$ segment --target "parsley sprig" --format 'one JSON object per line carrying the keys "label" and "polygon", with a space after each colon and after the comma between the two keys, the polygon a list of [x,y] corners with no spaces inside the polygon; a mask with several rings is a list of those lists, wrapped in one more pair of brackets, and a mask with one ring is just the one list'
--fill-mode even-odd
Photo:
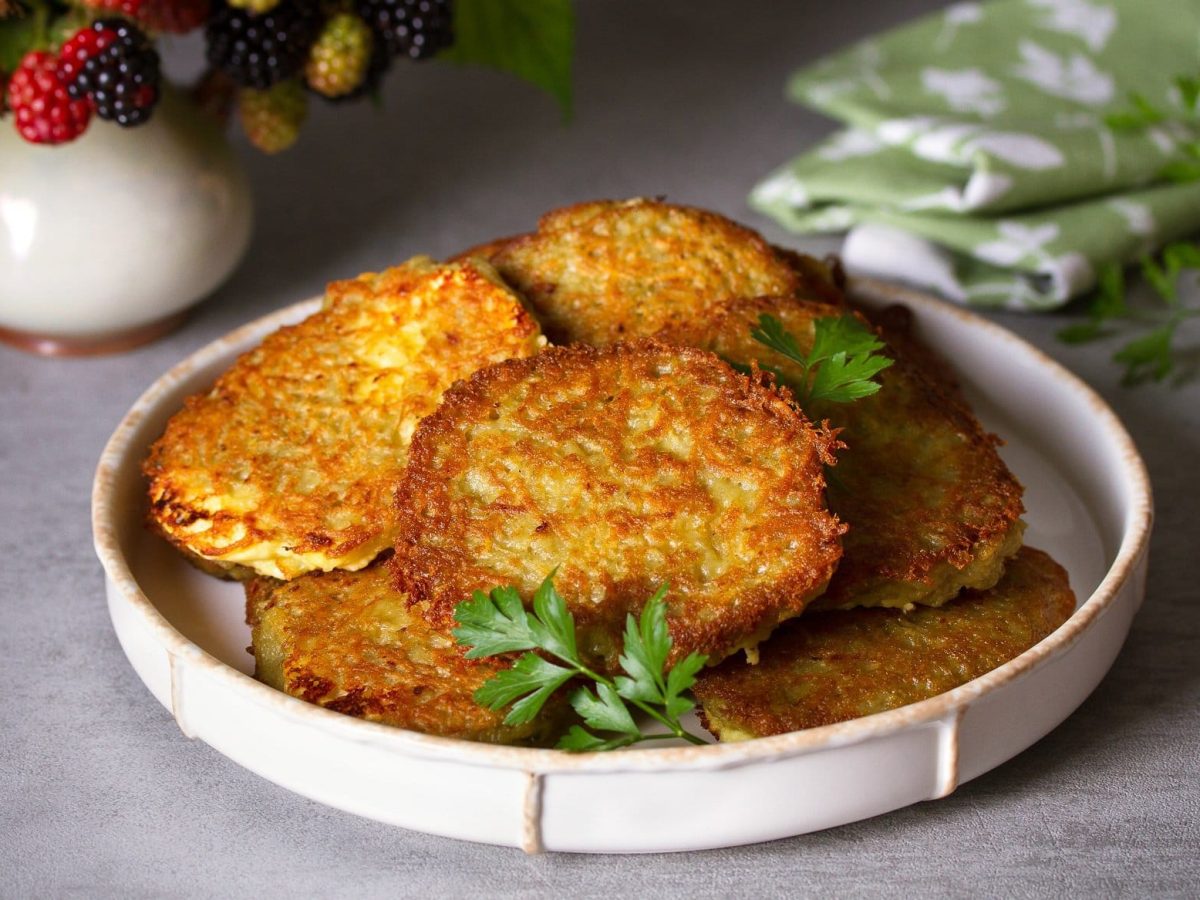
{"label": "parsley sprig", "polygon": [[[568,699],[585,724],[573,726],[557,743],[557,748],[575,752],[608,750],[648,741],[677,738],[699,745],[707,742],[685,729],[679,719],[694,707],[694,701],[685,695],[708,658],[695,652],[667,669],[672,640],[666,623],[665,584],[647,602],[638,619],[628,614],[620,663],[625,675],[609,678],[594,671],[581,660],[577,647],[574,618],[553,583],[553,571],[536,590],[531,611],[526,609],[515,587],[497,587],[486,593],[479,591],[456,607],[455,617],[460,626],[452,632],[460,643],[470,648],[466,658],[475,659],[526,650],[511,667],[490,678],[474,693],[475,701],[495,711],[511,705],[504,722],[513,726],[531,722],[554,692],[578,678],[590,683],[575,686]],[[666,733],[644,733],[631,712],[631,705],[667,729]],[[534,649],[556,659],[554,663]]]}
{"label": "parsley sprig", "polygon": [[[793,335],[786,331],[779,320],[767,314],[760,314],[758,326],[751,331],[751,336],[760,343],[784,356],[801,367],[802,373],[799,383],[788,379],[800,406],[816,401],[847,403],[872,395],[882,388],[874,377],[894,363],[892,359],[876,352],[885,346],[878,336],[854,316],[848,313],[843,315],[818,318],[814,322],[814,339],[808,354],[802,351]],[[779,370],[767,367],[778,375]]]}
{"label": "parsley sprig", "polygon": [[[1136,131],[1174,120],[1200,124],[1200,77],[1181,75],[1173,79],[1177,100],[1172,110],[1157,105],[1140,93],[1130,94],[1130,108],[1107,115],[1104,120],[1109,127],[1119,131]],[[1165,180],[1176,182],[1189,182],[1200,180],[1200,141],[1193,140],[1179,145],[1185,157],[1169,162],[1158,175]]]}
{"label": "parsley sprig", "polygon": [[1179,329],[1186,320],[1200,316],[1200,307],[1186,304],[1179,289],[1182,276],[1187,271],[1200,270],[1200,246],[1184,242],[1171,243],[1163,250],[1160,261],[1149,255],[1140,261],[1141,274],[1163,303],[1151,309],[1129,307],[1127,302],[1124,272],[1118,263],[1109,263],[1100,273],[1098,290],[1090,308],[1087,320],[1067,327],[1058,332],[1059,339],[1067,343],[1083,343],[1119,334],[1118,324],[1150,326],[1148,331],[1127,341],[1113,354],[1113,359],[1125,367],[1123,382],[1128,385],[1141,383],[1147,380],[1162,381],[1176,369],[1175,345]]}

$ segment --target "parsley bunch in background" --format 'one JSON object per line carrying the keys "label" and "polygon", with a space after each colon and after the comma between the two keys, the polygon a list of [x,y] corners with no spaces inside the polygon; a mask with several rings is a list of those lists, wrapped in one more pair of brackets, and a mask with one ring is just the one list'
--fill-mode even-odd
{"label": "parsley bunch in background", "polygon": [[[1147,255],[1140,263],[1141,273],[1161,303],[1146,307],[1134,307],[1127,303],[1124,274],[1120,264],[1110,264],[1101,272],[1097,294],[1090,307],[1087,321],[1067,327],[1058,333],[1059,339],[1072,344],[1088,342],[1138,331],[1142,332],[1124,342],[1113,355],[1113,360],[1125,367],[1123,383],[1130,385],[1150,380],[1161,381],[1179,371],[1178,352],[1178,334],[1185,321],[1200,316],[1200,305],[1188,305],[1179,288],[1190,271],[1194,284],[1200,265],[1200,246],[1184,242],[1167,245],[1158,259]],[[1189,376],[1189,372],[1181,372],[1180,380]]]}

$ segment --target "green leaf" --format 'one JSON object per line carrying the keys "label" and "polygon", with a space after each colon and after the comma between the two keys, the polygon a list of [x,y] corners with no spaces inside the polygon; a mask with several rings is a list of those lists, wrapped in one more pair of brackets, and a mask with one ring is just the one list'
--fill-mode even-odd
{"label": "green leaf", "polygon": [[1175,323],[1168,323],[1135,340],[1126,344],[1114,354],[1113,360],[1126,366],[1124,381],[1128,384],[1138,383],[1148,377],[1160,382],[1169,374],[1173,367],[1171,344],[1175,329]]}
{"label": "green leaf", "polygon": [[[681,727],[678,718],[693,707],[693,701],[681,694],[690,688],[706,658],[693,653],[669,671],[665,670],[673,643],[666,623],[665,584],[647,601],[639,619],[627,615],[625,653],[619,658],[627,674],[612,680],[589,670],[578,658],[574,619],[564,598],[555,590],[552,571],[535,592],[532,613],[526,611],[515,587],[496,587],[486,594],[478,590],[454,609],[459,626],[452,632],[457,640],[470,648],[467,657],[476,658],[521,650],[540,650],[558,657],[566,666],[559,665],[535,653],[526,651],[514,664],[491,677],[473,694],[476,702],[495,711],[512,705],[503,722],[514,726],[529,722],[542,710],[549,697],[575,677],[591,680],[596,689],[581,684],[568,699],[587,727],[574,726],[557,745],[566,750],[607,750],[670,735],[699,745],[705,741]],[[660,734],[644,735],[623,699],[628,699],[669,730]],[[616,734],[606,740],[587,729]]]}
{"label": "green leaf", "polygon": [[1168,245],[1163,251],[1163,256],[1169,270],[1179,272],[1185,269],[1200,269],[1200,245],[1186,242],[1177,242]]}
{"label": "green leaf", "polygon": [[533,653],[525,653],[511,668],[498,673],[482,685],[474,694],[475,701],[491,710],[501,709],[516,700],[504,721],[510,725],[519,725],[531,721],[541,709],[550,695],[576,674],[575,670],[564,668],[549,662]]}
{"label": "green leaf", "polygon": [[1143,276],[1159,296],[1165,300],[1170,306],[1178,303],[1178,296],[1176,288],[1176,273],[1172,273],[1157,263],[1153,257],[1147,256],[1142,260],[1141,269]]}
{"label": "green leaf", "polygon": [[1188,183],[1200,180],[1200,161],[1192,160],[1178,160],[1167,164],[1160,172],[1160,178],[1177,183]]}
{"label": "green leaf", "polygon": [[877,334],[851,313],[815,319],[812,349],[804,355],[795,339],[775,317],[764,314],[759,316],[759,325],[750,332],[753,339],[799,364],[805,370],[801,381],[785,380],[797,392],[797,399],[803,406],[811,401],[850,402],[876,393],[882,385],[872,380],[880,372],[893,364],[893,359],[875,352],[886,347]]}
{"label": "green leaf", "polygon": [[694,686],[696,674],[703,668],[707,661],[707,656],[693,652],[673,667],[668,674],[665,694],[666,698],[665,708],[670,719],[677,720],[695,706],[694,701],[682,695]]}
{"label": "green leaf", "polygon": [[624,646],[619,661],[629,677],[618,677],[615,681],[618,693],[624,698],[662,705],[665,700],[665,685],[663,671],[672,643],[665,619],[665,595],[668,587],[663,584],[646,604],[637,622],[631,614],[627,616]]}
{"label": "green leaf", "polygon": [[1124,273],[1122,266],[1116,262],[1108,262],[1101,270],[1098,281],[1098,290],[1090,310],[1091,317],[1098,323],[1127,313]]}
{"label": "green leaf", "polygon": [[1200,112],[1200,78],[1184,75],[1175,78],[1174,82],[1180,93],[1180,101],[1185,110],[1194,115]]}
{"label": "green leaf", "polygon": [[561,737],[556,746],[559,749],[575,752],[602,751],[610,750],[629,745],[637,741],[639,737],[632,735],[624,735],[606,740],[590,733],[578,725],[573,725],[567,733]]}
{"label": "green leaf", "polygon": [[1112,129],[1125,131],[1136,130],[1165,121],[1168,117],[1166,112],[1153,104],[1143,95],[1138,93],[1132,93],[1129,98],[1133,108],[1128,110],[1108,114],[1105,118],[1105,123]]}
{"label": "green leaf", "polygon": [[553,583],[554,570],[544,580],[536,591],[533,604],[535,619],[532,627],[538,639],[538,646],[564,660],[574,663],[578,662],[574,619],[565,601],[557,591]]}
{"label": "green leaf", "polygon": [[844,353],[837,353],[824,362],[818,369],[811,385],[809,395],[811,400],[846,403],[872,395],[880,390],[881,384],[870,379],[895,362],[890,358],[877,355],[861,357],[849,357]]}
{"label": "green leaf", "polygon": [[454,7],[455,43],[439,56],[458,63],[480,64],[513,74],[547,91],[557,100],[565,119],[572,114],[572,62],[574,39],[574,17],[570,0],[456,0]]}
{"label": "green leaf", "polygon": [[1098,321],[1086,321],[1067,326],[1061,329],[1056,333],[1056,337],[1065,344],[1079,344],[1089,342],[1103,337],[1106,333]]}
{"label": "green leaf", "polygon": [[638,736],[640,732],[629,711],[613,687],[600,683],[595,694],[585,686],[580,686],[571,694],[570,703],[583,719],[587,726],[595,730],[623,733]]}
{"label": "green leaf", "polygon": [[495,587],[488,595],[476,590],[470,599],[460,602],[455,608],[454,618],[460,625],[451,632],[459,643],[471,648],[466,655],[470,660],[509,652],[532,649],[539,646],[538,637],[531,625],[516,587]]}
{"label": "green leaf", "polygon": [[751,330],[751,337],[760,343],[777,352],[807,369],[810,365],[809,356],[801,351],[794,337],[783,328],[782,324],[778,319],[766,314],[760,314],[758,327]]}
{"label": "green leaf", "polygon": [[37,48],[39,23],[35,15],[29,14],[20,17],[0,20],[0,71],[11,72],[16,69],[25,53]]}
{"label": "green leaf", "polygon": [[814,337],[813,348],[809,355],[810,364],[828,359],[839,353],[849,356],[865,355],[884,348],[884,344],[873,331],[850,313],[839,316],[821,317],[814,322]]}

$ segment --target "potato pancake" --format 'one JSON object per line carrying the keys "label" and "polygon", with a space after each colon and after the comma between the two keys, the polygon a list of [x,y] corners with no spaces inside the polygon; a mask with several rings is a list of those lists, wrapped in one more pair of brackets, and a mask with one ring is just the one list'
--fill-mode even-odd
{"label": "potato pancake", "polygon": [[399,533],[394,560],[398,587],[424,606],[434,623],[448,623],[457,604],[476,590],[512,584],[528,599],[551,570],[578,623],[581,650],[609,673],[616,669],[625,616],[638,613],[660,584],[669,584],[668,615],[676,657],[700,650],[714,662],[741,648],[752,647],[824,589],[839,557],[842,526],[825,508],[823,464],[831,460],[832,436],[815,428],[778,392],[737,373],[710,353],[646,340],[597,348],[586,345],[549,349],[532,359],[507,361],[483,370],[447,391],[437,412],[422,422],[413,440],[408,468],[397,494]]}
{"label": "potato pancake", "polygon": [[553,698],[536,720],[520,727],[503,724],[505,711],[494,712],[476,703],[472,695],[485,681],[512,663],[509,659],[467,660],[450,635],[433,629],[392,586],[392,577],[385,563],[377,563],[359,572],[310,573],[288,582],[258,577],[246,582],[247,620],[252,628],[252,648],[256,662],[256,677],[278,690],[341,713],[425,733],[494,743],[541,743],[553,738],[568,708],[563,697]]}
{"label": "potato pancake", "polygon": [[756,233],[714,213],[647,199],[597,201],[555,210],[541,217],[538,232],[501,242],[489,257],[504,278],[526,296],[548,337],[555,343],[583,342],[598,345],[654,335],[659,329],[705,315],[728,298],[789,294],[802,290],[808,277]]}
{"label": "potato pancake", "polygon": [[419,420],[434,410],[445,388],[491,362],[538,353],[545,342],[528,310],[487,264],[479,261],[440,265],[420,256],[399,268],[330,284],[323,309],[295,326],[278,330],[241,358],[206,392],[189,398],[151,449],[142,469],[150,481],[150,524],[195,561],[239,577],[253,573],[286,579],[308,571],[363,567],[394,541],[392,493],[406,462],[409,442]]}
{"label": "potato pancake", "polygon": [[[938,605],[956,596],[963,587],[988,588],[999,580],[1005,559],[1019,548],[1023,531],[1021,487],[995,450],[999,439],[986,432],[972,413],[947,368],[906,332],[892,329],[882,333],[895,364],[878,375],[882,387],[875,395],[849,403],[812,402],[805,411],[815,421],[827,420],[845,446],[829,475],[828,504],[849,529],[844,539],[844,555],[826,593],[812,604],[814,609],[883,606],[906,608],[914,604]],[[666,339],[708,349],[733,362],[776,367],[784,385],[797,383],[803,374],[799,366],[757,341],[750,335],[764,313],[779,320],[805,353],[812,347],[814,320],[831,314],[830,306],[787,298],[757,298],[730,302],[712,319],[663,334]]]}
{"label": "potato pancake", "polygon": [[1001,582],[987,591],[968,591],[940,608],[921,607],[909,613],[887,609],[811,612],[784,626],[763,645],[757,666],[731,659],[716,669],[702,671],[694,688],[705,727],[724,741],[749,739],[820,726],[876,713],[924,700],[977,678],[1037,644],[1070,617],[1076,605],[1065,571],[1044,552],[1023,547],[1008,564]]}

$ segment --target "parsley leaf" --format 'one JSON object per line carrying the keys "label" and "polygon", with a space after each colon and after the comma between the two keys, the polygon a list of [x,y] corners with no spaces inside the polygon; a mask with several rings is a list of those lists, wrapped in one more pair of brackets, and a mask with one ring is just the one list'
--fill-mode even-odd
{"label": "parsley leaf", "polygon": [[452,632],[458,641],[472,648],[466,655],[469,660],[508,652],[532,649],[538,645],[538,639],[531,625],[518,592],[512,586],[495,588],[488,594],[476,590],[471,599],[456,606],[455,617],[460,626]]}
{"label": "parsley leaf", "polygon": [[474,695],[477,702],[491,709],[498,709],[513,704],[505,719],[505,724],[516,725],[527,723],[535,717],[551,694],[576,674],[574,670],[555,665],[532,653],[526,653],[519,658],[512,668],[502,671],[482,685]]}
{"label": "parsley leaf", "polygon": [[[579,657],[573,617],[565,601],[554,586],[552,571],[534,594],[532,613],[525,609],[515,587],[496,587],[486,594],[479,590],[456,607],[454,637],[468,648],[467,658],[479,658],[522,650],[539,650],[559,661],[560,665],[532,652],[524,652],[509,669],[503,670],[483,684],[474,695],[477,702],[495,711],[511,705],[505,724],[526,724],[538,714],[552,694],[572,680],[584,679],[596,685],[594,691],[584,683],[573,690],[568,700],[585,724],[572,726],[556,746],[573,752],[607,750],[642,742],[677,737],[699,745],[706,741],[686,731],[679,719],[695,706],[687,695],[707,657],[693,652],[673,667],[668,667],[672,641],[666,621],[665,586],[661,587],[645,605],[639,618],[627,616],[624,651],[619,661],[626,674],[612,679],[592,671]],[[666,733],[644,733],[633,717],[630,704],[666,728]]]}
{"label": "parsley leaf", "polygon": [[[1200,115],[1200,79],[1187,75],[1181,75],[1172,80],[1177,92],[1176,109],[1166,110],[1154,104],[1143,95],[1137,92],[1129,94],[1130,108],[1105,116],[1105,123],[1111,128],[1118,131],[1136,131],[1173,120],[1188,120],[1195,123]],[[1200,180],[1200,142],[1191,141],[1180,144],[1181,149],[1189,158],[1177,159],[1170,162],[1159,171],[1159,179],[1180,183]]]}
{"label": "parsley leaf", "polygon": [[751,336],[758,342],[784,356],[802,368],[800,380],[787,380],[802,407],[814,401],[847,403],[876,393],[881,387],[874,377],[894,363],[892,359],[877,352],[885,346],[875,333],[851,313],[815,319],[812,346],[808,353],[803,352],[794,336],[786,331],[779,320],[767,314],[760,315],[758,326],[751,331]]}

